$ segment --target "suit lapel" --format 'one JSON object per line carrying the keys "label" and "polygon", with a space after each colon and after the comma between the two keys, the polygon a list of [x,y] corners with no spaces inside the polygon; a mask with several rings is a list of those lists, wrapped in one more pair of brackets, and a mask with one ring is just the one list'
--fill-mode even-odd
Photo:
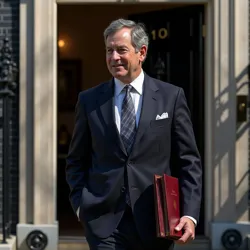
{"label": "suit lapel", "polygon": [[102,89],[100,90],[100,94],[98,99],[97,100],[99,108],[100,106],[100,111],[98,115],[111,142],[115,141],[119,147],[123,152],[123,153],[127,155],[126,151],[123,144],[119,133],[115,122],[114,107],[114,83],[113,79],[106,84],[104,84]]}
{"label": "suit lapel", "polygon": [[144,73],[145,74],[143,88],[143,97],[142,102],[141,113],[139,121],[139,124],[135,140],[134,147],[134,148],[138,145],[146,130],[150,125],[151,120],[155,120],[156,116],[157,107],[156,106],[158,98],[159,98],[158,93],[158,88],[153,80],[148,76]]}
{"label": "suit lapel", "polygon": [[[111,141],[115,141],[124,154],[127,155],[127,153],[119,133],[115,122],[114,107],[114,82],[112,78],[108,83],[103,85],[102,89],[100,90],[100,94],[97,100],[98,104],[100,108],[98,114],[99,119],[103,125],[105,130]],[[144,73],[145,74],[143,86],[143,92],[141,112],[140,118],[134,145],[131,154],[135,148],[142,138],[146,130],[150,125],[151,120],[155,120],[157,109],[157,101],[159,97],[158,88],[153,80],[148,76]]]}

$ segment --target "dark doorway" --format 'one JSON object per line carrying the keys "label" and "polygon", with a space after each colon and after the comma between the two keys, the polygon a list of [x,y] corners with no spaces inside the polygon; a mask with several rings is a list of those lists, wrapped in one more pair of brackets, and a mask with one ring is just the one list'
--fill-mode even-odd
{"label": "dark doorway", "polygon": [[[191,6],[138,14],[129,16],[130,19],[144,23],[150,38],[150,43],[147,58],[143,67],[146,73],[151,76],[173,84],[183,88],[186,96],[190,111],[197,143],[202,159],[202,164],[204,169],[204,100],[204,39],[203,35],[204,13],[204,6]],[[200,222],[196,229],[198,234],[204,234],[204,199],[203,199],[200,218]]]}
{"label": "dark doorway", "polygon": [[[204,60],[202,31],[203,23],[203,6],[191,5],[193,6],[182,7],[170,4],[161,4],[157,4],[105,5],[85,5],[69,6],[61,5],[58,12],[59,18],[58,28],[62,37],[65,38],[66,44],[63,50],[57,55],[60,60],[81,58],[83,65],[81,72],[83,77],[82,82],[81,89],[86,89],[102,82],[90,73],[92,64],[100,70],[100,78],[105,81],[110,77],[105,64],[105,52],[102,37],[103,29],[107,26],[111,19],[123,17],[142,21],[146,25],[150,38],[149,54],[144,66],[144,70],[151,76],[160,78],[173,84],[183,87],[186,95],[191,112],[197,143],[203,160],[204,144],[204,133],[203,129],[204,125],[203,107],[204,87]],[[83,236],[84,232],[83,228],[77,219],[69,202],[68,196],[70,191],[65,179],[65,160],[73,128],[74,120],[74,109],[62,109],[58,108],[58,136],[57,201],[57,218],[59,222],[59,236]],[[202,203],[200,222],[196,232],[203,235],[204,227],[204,208]],[[97,60],[92,54],[95,50],[101,60]],[[94,17],[97,15],[103,20],[102,24]],[[58,99],[62,100],[63,96],[58,90]],[[91,34],[90,39],[84,39],[87,33]],[[58,61],[58,71],[60,72],[61,63]],[[140,13],[140,14],[127,15],[129,13]],[[91,55],[94,59],[91,65]],[[147,12],[150,10],[158,10],[153,12]],[[68,13],[72,13],[68,19]],[[90,28],[89,23],[93,24]],[[68,36],[72,39],[67,40]],[[66,98],[65,102],[69,103]]]}
{"label": "dark doorway", "polygon": [[68,185],[66,182],[65,170],[66,162],[66,158],[71,137],[71,136],[67,130],[64,126],[60,126],[58,130],[58,146],[57,151],[58,149],[57,166],[58,166],[57,171],[57,207],[61,209],[57,209],[57,219],[59,223],[59,236],[68,236],[72,235],[77,236],[84,236],[84,232],[83,228],[79,222],[78,223],[77,217],[74,212],[69,201],[69,196],[70,190]]}

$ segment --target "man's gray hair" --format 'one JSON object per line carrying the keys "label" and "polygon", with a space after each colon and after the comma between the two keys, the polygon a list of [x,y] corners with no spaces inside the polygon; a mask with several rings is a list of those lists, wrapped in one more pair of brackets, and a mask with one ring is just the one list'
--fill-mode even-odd
{"label": "man's gray hair", "polygon": [[131,20],[119,19],[117,19],[110,23],[110,25],[105,29],[104,34],[105,43],[106,43],[107,37],[112,34],[126,27],[131,29],[131,41],[137,53],[140,50],[143,45],[147,46],[148,48],[149,40],[148,36],[145,30],[145,26],[141,23],[137,23]]}

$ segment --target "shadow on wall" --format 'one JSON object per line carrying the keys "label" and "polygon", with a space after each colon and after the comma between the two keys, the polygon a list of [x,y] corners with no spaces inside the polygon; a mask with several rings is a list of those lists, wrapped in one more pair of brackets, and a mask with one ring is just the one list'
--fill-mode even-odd
{"label": "shadow on wall", "polygon": [[[248,133],[249,129],[249,121],[240,123],[236,123],[236,113],[234,113],[234,105],[236,108],[236,102],[235,102],[237,93],[244,88],[248,88],[249,82],[241,82],[244,77],[248,74],[248,67],[246,67],[236,79],[234,83],[229,83],[227,87],[222,90],[219,89],[219,94],[215,99],[215,104],[216,116],[215,121],[214,150],[215,155],[214,164],[214,170],[213,175],[217,178],[215,187],[217,189],[213,191],[215,198],[213,208],[214,210],[215,220],[226,221],[230,220],[234,222],[240,220],[243,215],[247,213],[248,207],[247,208],[249,194],[245,187],[249,177],[249,171],[247,171],[247,166],[243,166],[236,162],[236,145],[241,139],[249,135]],[[236,169],[236,163],[237,165],[238,169]],[[248,158],[244,153],[243,155]]]}
{"label": "shadow on wall", "polygon": [[[215,119],[213,125],[215,132],[212,139],[214,148],[213,148],[215,157],[213,160],[213,173],[214,183],[212,192],[214,199],[212,203],[214,220],[222,222],[236,222],[240,220],[248,221],[248,195],[249,183],[248,178],[249,172],[248,159],[249,151],[248,147],[249,125],[249,121],[239,123],[237,120],[236,97],[240,94],[248,95],[248,69],[249,65],[246,64],[235,79],[236,66],[235,55],[235,39],[236,34],[234,25],[235,19],[235,8],[233,3],[230,3],[228,11],[231,15],[228,15],[228,20],[223,20],[221,16],[218,19],[217,28],[220,33],[223,28],[223,22],[228,22],[228,26],[226,33],[227,37],[220,39],[217,45],[217,68],[215,73],[216,79],[216,91],[213,92],[217,95],[214,100]],[[226,50],[230,51],[228,57],[221,53]]]}

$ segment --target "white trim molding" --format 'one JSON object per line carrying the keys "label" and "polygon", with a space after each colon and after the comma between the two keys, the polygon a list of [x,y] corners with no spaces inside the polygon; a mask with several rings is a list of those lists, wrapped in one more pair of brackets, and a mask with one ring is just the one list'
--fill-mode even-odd
{"label": "white trim molding", "polygon": [[56,82],[57,70],[57,7],[55,2],[50,0],[21,0],[20,5],[20,95],[20,160],[19,164],[20,168],[20,206],[19,223],[52,224],[56,222],[56,190],[57,182],[56,177],[57,163],[56,159],[57,155],[57,86]]}

